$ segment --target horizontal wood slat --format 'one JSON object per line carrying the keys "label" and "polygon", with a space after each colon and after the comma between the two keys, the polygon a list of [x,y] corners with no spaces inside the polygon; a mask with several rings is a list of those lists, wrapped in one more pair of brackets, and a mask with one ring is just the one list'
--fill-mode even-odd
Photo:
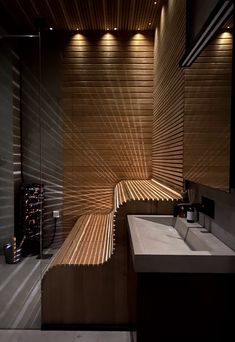
{"label": "horizontal wood slat", "polygon": [[158,28],[156,29],[154,53],[155,64],[154,73],[154,83],[153,138],[153,149],[152,166],[153,178],[158,180],[178,190],[182,190],[183,180],[183,126],[184,104],[184,72],[182,68],[179,68],[179,62],[183,55],[185,46],[185,0],[180,1],[170,1],[163,7]]}
{"label": "horizontal wood slat", "polygon": [[[75,218],[87,213],[111,210],[113,201],[113,188],[117,182],[123,179],[151,179],[151,163],[153,88],[153,33],[140,34],[123,32],[122,34],[109,33],[103,34],[80,33],[69,37],[64,49],[63,105],[64,109],[64,153],[65,171],[64,175],[65,189],[65,221],[71,219],[71,212]],[[87,196],[87,184],[91,184],[93,196]],[[74,222],[66,224],[66,230],[70,229]],[[73,198],[78,198],[78,204],[74,207]],[[100,44],[106,41],[106,45]],[[136,49],[140,46],[140,52]],[[83,47],[87,50],[81,51]]]}

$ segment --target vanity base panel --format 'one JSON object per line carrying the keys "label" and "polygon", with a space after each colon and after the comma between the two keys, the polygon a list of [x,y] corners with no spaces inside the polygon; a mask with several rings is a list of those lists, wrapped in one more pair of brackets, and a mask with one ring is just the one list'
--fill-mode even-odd
{"label": "vanity base panel", "polygon": [[229,337],[229,340],[235,340],[234,319],[235,297],[234,291],[235,285],[235,274],[188,274],[138,273],[137,288],[137,342],[156,341],[172,341],[177,338],[180,341],[208,341],[221,339],[221,341],[225,341],[225,337]]}

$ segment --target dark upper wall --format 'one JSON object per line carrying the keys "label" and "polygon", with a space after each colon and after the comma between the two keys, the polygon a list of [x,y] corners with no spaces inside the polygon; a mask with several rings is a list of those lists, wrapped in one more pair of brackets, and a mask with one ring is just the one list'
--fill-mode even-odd
{"label": "dark upper wall", "polygon": [[147,179],[151,177],[151,153],[153,90],[153,37],[152,33],[121,32],[78,34],[72,37],[65,46],[64,57],[64,70],[63,93],[65,117],[65,209],[68,217],[76,217],[87,212],[96,211],[108,211],[112,209],[113,186],[121,179]]}
{"label": "dark upper wall", "polygon": [[171,0],[166,2],[162,9],[159,26],[156,30],[155,39],[154,57],[155,61],[154,80],[153,141],[152,173],[155,179],[161,181],[178,190],[181,190],[183,185],[183,126],[184,104],[184,70],[179,67],[179,62],[184,53],[185,45],[185,0],[176,1]]}
{"label": "dark upper wall", "polygon": [[196,41],[200,34],[202,29],[206,22],[218,3],[223,1],[219,0],[188,0],[187,3],[187,16],[188,14],[187,23],[187,27],[189,32],[187,32],[188,37],[188,43],[187,41],[188,47],[190,47],[191,48]]}
{"label": "dark upper wall", "polygon": [[12,52],[6,41],[0,40],[0,252],[2,252],[2,247],[7,241],[8,243],[10,239],[14,234],[14,197],[13,174],[13,99],[12,92],[13,88],[12,83]]}

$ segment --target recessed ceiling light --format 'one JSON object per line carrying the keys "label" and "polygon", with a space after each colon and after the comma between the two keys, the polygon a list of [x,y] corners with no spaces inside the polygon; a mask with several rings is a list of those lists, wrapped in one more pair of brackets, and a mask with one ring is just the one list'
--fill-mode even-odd
{"label": "recessed ceiling light", "polygon": [[51,27],[48,29],[51,31],[54,29]]}
{"label": "recessed ceiling light", "polygon": [[76,28],[77,32],[79,29],[80,28]]}
{"label": "recessed ceiling light", "polygon": [[148,24],[150,27],[151,23],[151,22],[149,22]]}
{"label": "recessed ceiling light", "polygon": [[155,5],[158,3],[155,1],[154,4]]}
{"label": "recessed ceiling light", "polygon": [[114,27],[114,30],[117,30],[117,27]]}
{"label": "recessed ceiling light", "polygon": [[109,31],[109,28],[107,28],[107,31]]}
{"label": "recessed ceiling light", "polygon": [[137,29],[140,30],[140,28]]}
{"label": "recessed ceiling light", "polygon": [[230,27],[231,26],[226,27],[229,29]]}

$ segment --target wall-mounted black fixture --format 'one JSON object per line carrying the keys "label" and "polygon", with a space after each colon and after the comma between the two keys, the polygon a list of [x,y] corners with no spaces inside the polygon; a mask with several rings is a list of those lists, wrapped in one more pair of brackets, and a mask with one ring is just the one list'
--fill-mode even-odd
{"label": "wall-mounted black fixture", "polygon": [[173,216],[176,217],[183,211],[184,217],[186,217],[187,211],[191,209],[195,209],[197,213],[200,211],[202,211],[201,207],[201,203],[185,203],[181,202],[183,203],[179,203],[174,207]]}
{"label": "wall-mounted black fixture", "polygon": [[206,215],[213,219],[214,219],[215,215],[215,204],[214,200],[212,200],[206,197],[202,196],[201,199],[201,209],[200,211],[204,213]]}
{"label": "wall-mounted black fixture", "polygon": [[214,200],[212,200],[204,196],[202,196],[201,199],[201,203],[179,203],[174,207],[174,211],[173,213],[174,217],[178,216],[182,209],[186,217],[187,210],[196,208],[195,209],[197,213],[201,212],[213,219],[214,219],[215,215],[215,204]]}

